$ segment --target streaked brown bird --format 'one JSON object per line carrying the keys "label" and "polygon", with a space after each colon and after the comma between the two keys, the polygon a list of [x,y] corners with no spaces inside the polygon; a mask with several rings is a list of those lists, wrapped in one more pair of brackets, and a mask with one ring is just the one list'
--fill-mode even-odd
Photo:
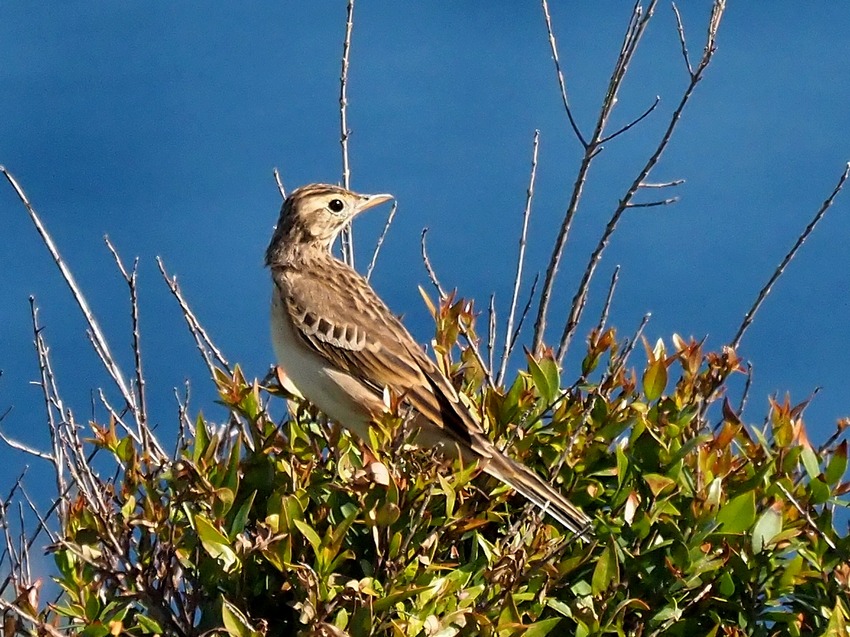
{"label": "streaked brown bird", "polygon": [[446,455],[477,462],[480,468],[516,490],[575,534],[586,534],[591,520],[541,477],[500,452],[483,433],[475,415],[460,399],[454,387],[360,274],[332,255],[331,246],[342,229],[359,213],[392,199],[391,194],[363,195],[329,184],[311,184],[292,191],[283,204],[278,224],[266,253],[266,264],[271,270],[273,282],[271,318],[272,341],[280,366],[301,394],[327,415],[367,442],[369,424],[387,410],[383,398],[385,387],[401,398],[415,413],[416,444],[425,447],[440,446]]}

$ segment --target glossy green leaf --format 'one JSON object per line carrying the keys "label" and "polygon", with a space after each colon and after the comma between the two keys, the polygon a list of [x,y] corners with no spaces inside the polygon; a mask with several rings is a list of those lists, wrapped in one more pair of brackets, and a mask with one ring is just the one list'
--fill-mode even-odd
{"label": "glossy green leaf", "polygon": [[615,584],[619,583],[619,566],[615,547],[612,540],[610,541],[598,559],[594,568],[591,583],[592,595],[599,595]]}
{"label": "glossy green leaf", "polygon": [[781,509],[771,506],[766,509],[759,518],[753,528],[752,537],[753,549],[755,553],[759,553],[770,543],[772,539],[782,531],[782,518]]}
{"label": "glossy green leaf", "polygon": [[194,518],[195,525],[202,544],[208,554],[221,562],[225,572],[230,572],[239,566],[239,559],[232,547],[228,538],[216,528],[207,518],[200,514],[196,514]]}
{"label": "glossy green leaf", "polygon": [[848,459],[848,444],[846,439],[837,446],[831,456],[824,474],[826,482],[830,485],[835,485],[839,483],[843,477],[847,467]]}
{"label": "glossy green leaf", "polygon": [[728,533],[739,533],[745,531],[751,527],[755,521],[756,512],[755,495],[754,491],[748,491],[737,496],[725,504],[720,510],[717,515],[717,522],[721,524],[720,531]]}
{"label": "glossy green leaf", "polygon": [[668,380],[668,374],[664,359],[662,358],[649,364],[643,376],[643,388],[645,396],[649,402],[654,401],[661,397],[666,387]]}

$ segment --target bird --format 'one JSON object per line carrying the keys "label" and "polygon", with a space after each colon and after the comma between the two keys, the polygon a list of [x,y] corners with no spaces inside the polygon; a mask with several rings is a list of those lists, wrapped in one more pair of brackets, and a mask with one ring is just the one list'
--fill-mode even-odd
{"label": "bird", "polygon": [[363,441],[368,441],[369,424],[386,412],[385,390],[399,396],[414,415],[415,444],[424,448],[440,447],[444,456],[477,462],[481,470],[508,485],[579,537],[589,534],[591,519],[536,473],[503,453],[487,438],[471,409],[462,401],[456,389],[361,274],[333,255],[332,248],[339,233],[360,213],[393,199],[389,194],[362,195],[336,185],[316,183],[293,190],[282,205],[279,219],[264,258],[273,280],[271,310],[271,337],[279,366],[300,394],[327,416],[347,428]]}

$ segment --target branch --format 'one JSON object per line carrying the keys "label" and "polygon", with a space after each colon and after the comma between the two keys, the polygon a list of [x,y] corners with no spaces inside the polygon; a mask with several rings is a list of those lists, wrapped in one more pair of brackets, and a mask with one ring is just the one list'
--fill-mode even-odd
{"label": "branch", "polygon": [[836,197],[842,189],[850,174],[850,162],[845,168],[832,192],[823,203],[813,218],[788,252],[760,292],[752,306],[746,314],[736,334],[729,345],[736,350],[743,336],[753,321],[755,316],[774,285],[799,250],[832,205]]}
{"label": "branch", "polygon": [[12,186],[20,200],[27,210],[43,242],[49,251],[85,318],[94,339],[96,352],[108,373],[117,386],[127,404],[135,409],[135,399],[129,388],[124,376],[112,355],[105,337],[85,297],[57,248],[51,236],[46,229],[36,211],[31,204],[25,193],[14,177],[1,165],[0,170]]}
{"label": "branch", "polygon": [[[350,46],[353,27],[353,20],[354,0],[348,0],[345,36],[343,44],[343,50],[340,83],[339,103],[340,109],[340,140],[342,155],[342,177],[343,185],[346,189],[350,189],[350,176],[349,149],[348,143],[351,132],[348,127],[347,116],[347,109],[348,103],[347,92]],[[354,252],[352,231],[350,223],[342,230],[341,237],[343,261],[351,267],[354,267]]]}
{"label": "branch", "polygon": [[561,95],[565,110],[571,126],[577,138],[582,145],[587,148],[588,144],[584,138],[574,118],[570,107],[563,73],[560,64],[557,46],[552,26],[547,0],[542,0],[542,7],[546,24],[549,42],[556,71]]}
{"label": "branch", "polygon": [[287,197],[285,189],[281,179],[281,177],[277,167],[273,167],[273,174],[277,187],[283,201],[285,201],[286,197]]}
{"label": "branch", "polygon": [[599,334],[603,331],[608,319],[610,308],[615,290],[618,282],[618,278],[621,266],[617,265],[614,270],[610,282],[607,296],[600,317],[597,327]]}
{"label": "branch", "polygon": [[387,220],[381,233],[378,239],[369,264],[366,274],[366,280],[369,281],[377,261],[378,256],[386,236],[394,219],[398,207],[398,203],[394,202],[389,213]]}
{"label": "branch", "polygon": [[633,8],[618,58],[614,66],[591,140],[585,144],[585,151],[572,190],[569,203],[566,210],[551,253],[549,264],[546,270],[537,312],[533,338],[532,351],[537,353],[541,350],[546,329],[548,310],[555,279],[574,218],[577,212],[592,161],[602,150],[602,141],[605,137],[604,132],[611,114],[617,101],[617,96],[643,34],[654,12],[658,0],[652,0],[645,12],[638,0]]}
{"label": "branch", "polygon": [[670,203],[675,200],[667,200],[645,204],[635,204],[631,201],[661,157],[668,145],[684,110],[712,59],[715,51],[716,31],[719,26],[726,0],[715,0],[709,22],[709,29],[703,55],[680,100],[657,147],[618,204],[589,260],[576,293],[572,300],[570,312],[562,332],[557,355],[557,362],[562,362],[585,308],[590,284],[598,264],[614,232],[623,213],[631,207],[646,207]]}
{"label": "branch", "polygon": [[229,364],[221,352],[214,344],[189,307],[178,285],[176,276],[169,276],[161,258],[157,256],[156,261],[162,276],[179,305],[185,320],[200,352],[213,378],[215,377],[215,368],[210,355],[211,353],[219,363],[232,374]]}
{"label": "branch", "polygon": [[[522,227],[520,235],[516,270],[510,308],[505,329],[505,340],[500,367],[496,382],[499,386],[505,377],[508,361],[516,311],[524,264],[528,227],[534,193],[538,159],[540,130],[535,130],[533,140],[533,147],[529,183],[526,194],[526,201],[522,221]],[[544,8],[547,12],[547,25],[548,23],[548,12],[544,1]]]}

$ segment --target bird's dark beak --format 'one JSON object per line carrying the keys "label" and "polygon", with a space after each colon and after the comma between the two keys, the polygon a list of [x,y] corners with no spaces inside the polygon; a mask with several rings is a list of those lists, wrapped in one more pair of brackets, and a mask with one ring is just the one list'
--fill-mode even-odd
{"label": "bird's dark beak", "polygon": [[394,199],[393,195],[389,194],[376,194],[374,195],[366,195],[362,196],[354,211],[354,216],[358,215],[362,212],[376,206]]}

